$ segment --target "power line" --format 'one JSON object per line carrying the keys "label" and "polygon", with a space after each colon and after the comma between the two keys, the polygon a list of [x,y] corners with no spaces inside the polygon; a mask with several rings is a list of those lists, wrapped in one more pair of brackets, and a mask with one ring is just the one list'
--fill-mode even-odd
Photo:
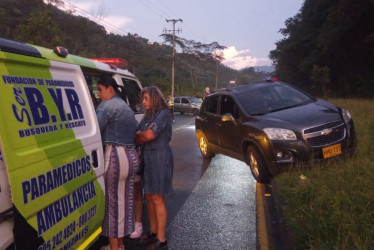
{"label": "power line", "polygon": [[107,22],[104,18],[100,19],[98,17],[94,16],[86,11],[76,6],[77,9],[81,10],[81,13],[85,14],[85,16],[91,20],[104,26],[105,29],[109,31],[113,31],[113,33],[118,33],[122,35],[126,35],[126,33],[129,33],[123,30],[118,27],[111,24]]}
{"label": "power line", "polygon": [[165,7],[163,8],[165,8],[170,11],[173,15],[174,16],[181,16],[177,14],[174,13],[176,12],[174,12],[166,5],[164,5],[166,4],[161,1],[163,0],[160,0],[159,3]]}
{"label": "power line", "polygon": [[115,33],[122,35],[126,35],[128,32],[121,29],[109,23],[103,19],[99,19],[95,16],[83,9],[79,7],[67,0],[60,0],[63,2],[63,6],[64,10],[70,11],[73,13],[77,13],[82,16],[87,18],[90,20],[103,26],[107,31]]}
{"label": "power line", "polygon": [[163,13],[159,12],[161,11],[157,9],[152,7],[149,2],[148,2],[144,0],[139,1],[142,3],[147,7],[152,10],[155,14],[164,19]]}
{"label": "power line", "polygon": [[[167,10],[164,12],[168,12],[172,14],[168,16],[175,16],[173,17],[179,16],[181,16],[175,13],[177,12],[175,12],[161,0],[159,0],[157,3],[161,4],[157,6],[161,7],[162,5],[162,7]],[[184,25],[184,32],[185,34],[189,34],[189,36],[193,38],[194,37],[198,37],[192,32],[190,32],[194,29],[188,29],[188,25],[186,22]],[[148,6],[150,8],[153,10],[152,7]],[[168,18],[163,18],[166,19]],[[159,9],[161,9],[160,7]]]}
{"label": "power line", "polygon": [[[141,0],[141,2],[153,11],[156,15],[161,17],[164,19],[171,19],[169,18],[163,17],[161,12],[163,12],[167,17],[172,16],[176,17],[177,16],[181,16],[175,13],[177,12],[175,12],[161,0],[158,1],[159,5],[155,5],[154,3],[156,2],[147,2],[147,4],[146,4],[143,2],[147,0]],[[188,32],[187,33],[190,34],[190,37],[197,37],[193,32],[189,32],[188,26],[186,30],[186,25],[185,23],[184,26],[185,29],[184,32],[185,34],[187,29]],[[192,30],[191,28],[190,30]],[[161,8],[162,7],[164,8]]]}
{"label": "power line", "polygon": [[[64,10],[68,11],[72,11],[82,16],[87,18],[92,21],[101,25],[105,28],[108,33],[112,32],[124,36],[131,32],[129,32],[118,27],[108,22],[104,18],[100,19],[92,14],[72,3],[68,0],[61,0],[64,4]],[[165,17],[173,16],[177,14],[173,11],[161,1],[159,6],[154,5],[153,2],[149,2],[145,0],[141,0],[140,2],[152,11],[158,16],[164,19],[168,19]],[[190,31],[193,29],[188,29],[188,25],[184,25],[184,33],[188,34],[192,37],[198,37]],[[165,10],[162,9],[161,6],[164,7]],[[168,14],[171,13],[172,15]]]}
{"label": "power line", "polygon": [[[166,13],[168,12],[164,9],[159,7],[162,7],[158,4],[154,4],[156,3],[151,1],[149,2],[148,3],[153,6],[154,9],[159,11],[160,12],[164,14],[164,16],[169,17],[170,17],[169,13]],[[142,1],[146,1],[148,0],[144,0]],[[159,3],[159,2],[160,1],[156,2]]]}

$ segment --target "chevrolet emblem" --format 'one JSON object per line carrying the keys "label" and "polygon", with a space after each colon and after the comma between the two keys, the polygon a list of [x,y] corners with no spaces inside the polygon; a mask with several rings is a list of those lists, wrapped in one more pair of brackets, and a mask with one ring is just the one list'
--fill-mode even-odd
{"label": "chevrolet emblem", "polygon": [[326,135],[330,134],[333,130],[331,129],[324,129],[321,133],[321,135]]}

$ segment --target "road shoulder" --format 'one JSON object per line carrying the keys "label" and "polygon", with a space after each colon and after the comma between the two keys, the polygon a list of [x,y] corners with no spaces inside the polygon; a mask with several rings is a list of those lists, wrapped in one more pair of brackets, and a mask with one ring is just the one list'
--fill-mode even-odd
{"label": "road shoulder", "polygon": [[257,225],[257,249],[261,250],[276,249],[295,249],[290,242],[287,229],[286,229],[283,217],[279,207],[277,203],[278,197],[276,197],[276,192],[274,192],[274,186],[267,184],[256,183],[256,203]]}

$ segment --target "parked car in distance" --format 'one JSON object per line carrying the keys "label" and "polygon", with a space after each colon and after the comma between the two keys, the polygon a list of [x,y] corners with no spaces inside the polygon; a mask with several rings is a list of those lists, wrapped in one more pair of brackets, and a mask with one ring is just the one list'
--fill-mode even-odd
{"label": "parked car in distance", "polygon": [[204,158],[211,158],[216,154],[223,154],[243,161],[248,164],[255,179],[261,183],[268,183],[274,174],[289,167],[295,167],[318,160],[324,160],[354,152],[356,145],[356,136],[353,121],[349,112],[328,102],[311,96],[284,82],[264,81],[221,90],[210,95],[204,99],[199,115],[195,118],[196,133],[201,153]]}
{"label": "parked car in distance", "polygon": [[199,114],[200,109],[202,102],[199,98],[194,97],[190,96],[176,96],[178,97],[174,97],[174,112],[179,112],[182,114],[187,113],[191,113],[195,116]]}

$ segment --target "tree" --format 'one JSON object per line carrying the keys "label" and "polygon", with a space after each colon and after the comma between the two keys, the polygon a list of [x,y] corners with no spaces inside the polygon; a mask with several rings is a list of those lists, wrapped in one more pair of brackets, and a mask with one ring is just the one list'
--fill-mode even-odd
{"label": "tree", "polygon": [[322,89],[323,96],[326,97],[328,93],[328,85],[330,82],[330,78],[329,73],[330,75],[330,70],[326,65],[325,67],[321,67],[317,65],[313,65],[313,68],[311,78],[312,81],[320,84]]}
{"label": "tree", "polygon": [[318,82],[312,80],[312,75],[316,73],[315,65],[325,65],[329,70],[329,82],[325,90],[316,94],[327,94],[337,96],[374,96],[374,75],[373,71],[374,63],[374,17],[372,13],[374,9],[373,1],[365,1],[360,4],[353,0],[333,0],[329,1],[319,0],[305,0],[303,6],[297,15],[286,21],[286,28],[280,30],[284,38],[276,43],[276,49],[270,52],[269,56],[275,66],[277,75],[282,79],[298,86],[308,91],[314,91],[320,88]]}
{"label": "tree", "polygon": [[[218,67],[220,62],[224,59],[223,54],[221,51],[227,47],[223,46],[216,42],[213,42],[209,44],[204,44],[193,40],[189,40],[176,36],[175,37],[175,43],[179,48],[183,52],[181,53],[193,56],[195,62],[197,61],[208,62],[214,62],[216,65],[216,90],[217,88]],[[193,90],[198,76],[201,76],[202,72],[200,67],[196,67],[195,63],[195,64],[185,63],[190,72],[192,86]],[[173,38],[171,34],[163,34],[161,35],[166,43],[171,43]]]}
{"label": "tree", "polygon": [[53,18],[52,12],[46,8],[40,9],[35,9],[31,12],[30,16],[27,21],[27,23],[23,23],[17,26],[20,31],[16,38],[19,40],[34,44],[37,44],[42,46],[51,47],[51,45],[55,46],[59,44],[61,30]]}
{"label": "tree", "polygon": [[12,39],[16,39],[19,32],[17,28],[18,25],[26,22],[30,14],[31,10],[30,6],[36,9],[41,7],[43,4],[42,0],[0,0],[0,18],[1,22],[0,29],[0,35],[5,38]]}

